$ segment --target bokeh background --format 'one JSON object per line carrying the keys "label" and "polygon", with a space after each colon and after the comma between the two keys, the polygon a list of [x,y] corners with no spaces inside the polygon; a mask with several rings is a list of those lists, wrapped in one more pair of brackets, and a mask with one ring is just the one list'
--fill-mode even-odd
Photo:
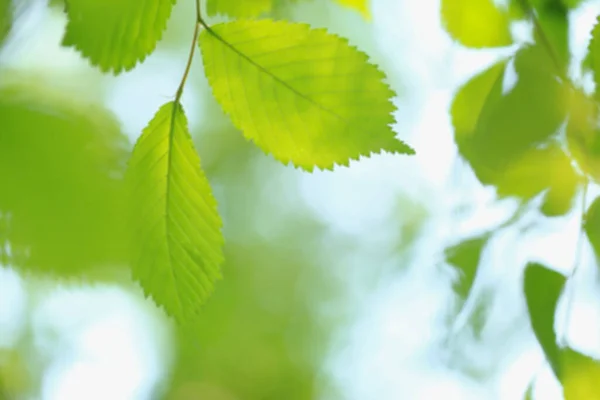
{"label": "bokeh background", "polygon": [[[8,125],[25,133],[0,149],[0,197],[15,209],[15,215],[0,213],[0,221],[11,235],[0,239],[0,399],[172,399],[245,400],[262,399],[521,399],[535,375],[538,399],[561,399],[562,394],[529,327],[520,281],[523,264],[532,257],[565,272],[573,265],[581,209],[577,208],[562,218],[545,219],[532,210],[519,226],[504,230],[481,257],[487,271],[477,277],[476,293],[457,314],[461,300],[454,291],[458,274],[443,257],[445,248],[510,218],[519,206],[515,200],[496,200],[493,189],[483,187],[457,153],[448,110],[458,87],[509,50],[471,50],[454,43],[441,26],[439,0],[372,0],[370,22],[355,11],[328,0],[299,1],[280,6],[276,17],[309,23],[347,37],[385,71],[397,95],[396,132],[417,151],[416,157],[380,155],[331,171],[308,174],[280,164],[245,141],[212,99],[198,53],[182,100],[203,165],[218,201],[226,238],[224,275],[191,332],[183,333],[132,282],[121,258],[117,183],[100,177],[89,160],[114,167],[117,177],[136,138],[161,105],[172,98],[184,68],[193,28],[193,1],[179,1],[156,52],[134,70],[115,77],[102,75],[71,49],[59,47],[65,24],[61,1],[17,0],[14,24],[0,52],[0,96],[18,96],[53,107],[53,114],[43,118],[28,106],[0,107],[0,129]],[[600,355],[598,297],[593,293],[594,258],[586,245],[568,339],[589,354]],[[600,3],[590,0],[570,13],[573,57],[582,59]],[[32,261],[24,242],[38,246]],[[93,148],[92,156],[78,154],[80,146]],[[36,135],[40,127],[63,135]],[[80,116],[70,120],[61,117],[75,111]],[[61,234],[47,237],[58,226]],[[80,138],[82,127],[91,134]]]}

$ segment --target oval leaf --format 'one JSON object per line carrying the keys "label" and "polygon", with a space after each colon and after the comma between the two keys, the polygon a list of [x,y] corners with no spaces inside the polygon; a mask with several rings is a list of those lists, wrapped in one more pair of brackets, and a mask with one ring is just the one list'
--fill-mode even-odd
{"label": "oval leaf", "polygon": [[113,4],[109,4],[104,0],[67,0],[66,9],[68,21],[62,44],[76,49],[94,65],[99,67],[103,72],[112,71],[117,74],[124,70],[130,70],[154,50],[162,35],[175,0],[123,0]]}
{"label": "oval leaf", "polygon": [[344,40],[321,29],[312,29],[305,24],[261,20],[224,23],[201,32],[200,41],[206,73],[216,99],[238,128],[264,151],[273,154],[277,160],[311,170],[315,167],[330,169],[336,164],[348,166],[349,160],[383,151],[410,154],[415,153],[409,146],[397,140],[390,126],[394,109],[390,99],[394,94],[383,81],[384,74],[367,61],[367,56],[350,45]]}
{"label": "oval leaf", "polygon": [[171,102],[162,106],[136,143],[128,168],[128,180],[131,190],[137,235],[134,241],[133,275],[140,282],[145,293],[149,295],[171,315],[181,322],[193,316],[213,291],[215,281],[221,277],[220,266],[223,260],[221,222],[209,184],[200,166],[200,161],[187,128],[187,120],[180,104]]}
{"label": "oval leaf", "polygon": [[464,46],[477,48],[486,47],[496,47],[507,46],[513,43],[510,32],[510,20],[507,12],[498,8],[495,4],[493,0],[442,0],[441,8],[443,24],[450,35]]}
{"label": "oval leaf", "polygon": [[525,270],[523,288],[531,324],[534,333],[543,350],[545,355],[557,378],[560,379],[560,350],[557,343],[556,334],[554,328],[556,309],[557,304],[565,283],[565,277],[561,274],[536,263],[529,263]]}

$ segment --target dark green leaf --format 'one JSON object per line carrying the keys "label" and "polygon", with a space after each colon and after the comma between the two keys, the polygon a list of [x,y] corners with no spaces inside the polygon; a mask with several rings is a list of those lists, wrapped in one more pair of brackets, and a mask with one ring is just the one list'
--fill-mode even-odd
{"label": "dark green leaf", "polygon": [[11,29],[13,16],[13,9],[11,0],[0,0],[0,46],[6,37]]}
{"label": "dark green leaf", "polygon": [[540,264],[536,263],[529,263],[525,270],[523,288],[524,292],[531,325],[534,333],[543,350],[546,357],[556,376],[560,379],[561,375],[560,350],[558,346],[554,327],[557,303],[561,294],[566,280],[563,275]]}
{"label": "dark green leaf", "polygon": [[600,257],[600,197],[597,197],[588,209],[585,215],[584,229],[589,240],[597,257]]}

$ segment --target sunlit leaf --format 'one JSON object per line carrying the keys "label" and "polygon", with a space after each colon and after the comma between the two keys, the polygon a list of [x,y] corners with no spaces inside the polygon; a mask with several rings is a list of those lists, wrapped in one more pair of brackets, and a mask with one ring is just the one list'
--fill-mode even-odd
{"label": "sunlit leaf", "polygon": [[565,349],[562,353],[563,376],[561,380],[565,400],[600,400],[600,363],[599,361],[570,349]]}
{"label": "sunlit leaf", "polygon": [[489,239],[491,234],[487,233],[482,235],[468,239],[446,249],[445,253],[446,257],[446,262],[456,268],[459,272],[460,276],[454,286],[454,290],[459,296],[463,302],[467,299],[475,279],[482,251]]}
{"label": "sunlit leaf", "polygon": [[348,165],[350,160],[382,151],[410,154],[414,151],[396,138],[392,128],[394,107],[390,99],[394,94],[383,81],[384,74],[367,61],[367,56],[351,46],[344,40],[321,29],[312,29],[305,24],[261,20],[257,21],[239,21],[220,24],[202,32],[200,41],[206,73],[216,99],[247,138],[253,140],[263,151],[273,154],[276,159],[284,163],[290,162],[306,170],[315,168],[330,169],[335,165]]}
{"label": "sunlit leaf", "polygon": [[77,97],[63,95],[41,87],[30,87],[34,77],[26,76],[21,83],[15,83],[0,89],[0,180],[3,184],[0,199],[0,253],[2,262],[28,270],[57,273],[61,275],[79,275],[95,265],[126,261],[122,246],[124,236],[122,200],[123,196],[122,177],[127,144],[114,117],[104,109]]}
{"label": "sunlit leaf", "polygon": [[162,106],[136,143],[128,168],[128,181],[130,185],[134,211],[134,225],[137,229],[134,245],[133,274],[147,294],[180,322],[192,317],[211,294],[216,280],[221,277],[220,266],[223,261],[221,223],[208,181],[200,166],[200,161],[192,142],[183,110],[179,104],[171,102]]}
{"label": "sunlit leaf", "polygon": [[565,73],[570,59],[570,55],[568,33],[569,35],[568,7],[559,0],[535,0],[531,2],[536,12],[536,17],[544,36],[542,37],[539,31],[534,31],[535,39],[539,44],[547,41],[560,65],[562,75]]}
{"label": "sunlit leaf", "polygon": [[532,46],[523,49],[517,53],[514,64],[518,76],[515,84],[507,93],[503,93],[505,62],[500,62],[472,79],[459,90],[452,105],[452,119],[455,130],[455,138],[460,154],[467,160],[482,183],[496,186],[500,196],[517,196],[524,199],[529,199],[545,190],[549,190],[542,211],[549,215],[562,215],[571,208],[573,198],[580,180],[572,166],[569,158],[553,140],[567,114],[566,88],[557,80],[557,74],[543,48]]}
{"label": "sunlit leaf", "polygon": [[367,20],[371,20],[371,15],[369,7],[370,3],[369,0],[335,0],[340,4],[347,7],[354,9],[361,13]]}
{"label": "sunlit leaf", "polygon": [[248,0],[244,1],[236,0],[207,0],[206,6],[208,15],[213,16],[220,14],[227,15],[231,17],[243,18],[255,17],[272,10],[273,4],[273,0]]}
{"label": "sunlit leaf", "polygon": [[543,350],[546,357],[556,376],[560,379],[561,375],[561,366],[560,353],[554,328],[557,303],[561,294],[566,280],[563,275],[540,264],[534,263],[529,263],[525,269],[523,287],[524,292],[531,325],[534,333]]}
{"label": "sunlit leaf", "polygon": [[483,47],[494,47],[507,46],[513,43],[510,32],[510,22],[507,11],[499,8],[495,5],[493,0],[442,0],[441,6],[442,17],[443,23],[446,29],[451,36],[465,46],[478,48]]}
{"label": "sunlit leaf", "polygon": [[165,28],[175,0],[124,0],[117,3],[108,3],[103,0],[67,0],[66,10],[68,18],[66,30],[62,44],[76,49],[94,65],[99,67],[103,71],[112,71],[116,73],[131,69],[153,51]]}

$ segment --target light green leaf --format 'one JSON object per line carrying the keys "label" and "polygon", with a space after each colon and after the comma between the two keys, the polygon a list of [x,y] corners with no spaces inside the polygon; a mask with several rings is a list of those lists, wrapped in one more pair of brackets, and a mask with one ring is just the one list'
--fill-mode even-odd
{"label": "light green leaf", "polygon": [[561,380],[565,400],[600,400],[600,363],[599,361],[571,349],[567,348],[561,354],[564,375]]}
{"label": "light green leaf", "polygon": [[561,377],[561,369],[560,350],[557,343],[556,334],[554,328],[556,309],[557,304],[565,283],[565,277],[561,274],[536,263],[530,263],[526,266],[523,287],[528,311],[532,328],[535,335],[542,348],[549,363],[558,379]]}
{"label": "light green leaf", "polygon": [[593,202],[588,209],[585,214],[585,218],[584,229],[596,256],[600,260],[600,197],[597,197]]}
{"label": "light green leaf", "polygon": [[344,6],[355,10],[361,13],[362,16],[367,20],[371,20],[370,4],[370,0],[335,0],[340,4]]}
{"label": "light green leaf", "polygon": [[510,32],[510,21],[508,12],[499,8],[495,5],[493,0],[442,0],[441,6],[442,18],[443,23],[448,33],[455,39],[465,46],[477,48],[486,47],[496,47],[507,46],[513,43]]}
{"label": "light green leaf", "polygon": [[264,13],[270,12],[273,6],[273,0],[246,0],[242,1],[238,0],[207,0],[206,6],[208,15],[211,16],[222,14],[237,18],[245,18],[256,17]]}
{"label": "light green leaf", "polygon": [[162,106],[136,143],[129,165],[128,176],[133,202],[134,226],[138,228],[134,243],[133,276],[140,281],[145,293],[151,297],[179,322],[183,322],[194,315],[211,294],[216,280],[221,277],[220,266],[223,261],[221,223],[208,181],[200,166],[200,162],[188,130],[186,117],[182,108],[178,103],[170,102]]}
{"label": "light green leaf", "polygon": [[445,254],[447,263],[455,267],[459,271],[460,276],[454,287],[455,292],[459,295],[462,304],[466,300],[470,292],[475,279],[482,251],[489,239],[490,233],[485,234],[470,238],[446,249]]}
{"label": "light green leaf", "polygon": [[261,20],[224,23],[203,31],[200,40],[205,70],[215,97],[236,126],[262,149],[284,163],[290,162],[306,170],[315,168],[330,169],[336,164],[348,165],[350,160],[382,151],[409,154],[415,153],[409,146],[397,140],[390,126],[394,121],[392,114],[394,107],[390,100],[394,94],[383,81],[385,75],[368,61],[368,56],[351,46],[346,41],[321,29],[312,29],[306,24]]}
{"label": "light green leaf", "polygon": [[66,0],[66,9],[68,20],[65,34],[62,42],[63,46],[72,46],[93,64],[105,72],[112,71],[116,74],[131,69],[153,51],[161,37],[175,0],[124,0],[117,2],[108,2],[104,0]]}

